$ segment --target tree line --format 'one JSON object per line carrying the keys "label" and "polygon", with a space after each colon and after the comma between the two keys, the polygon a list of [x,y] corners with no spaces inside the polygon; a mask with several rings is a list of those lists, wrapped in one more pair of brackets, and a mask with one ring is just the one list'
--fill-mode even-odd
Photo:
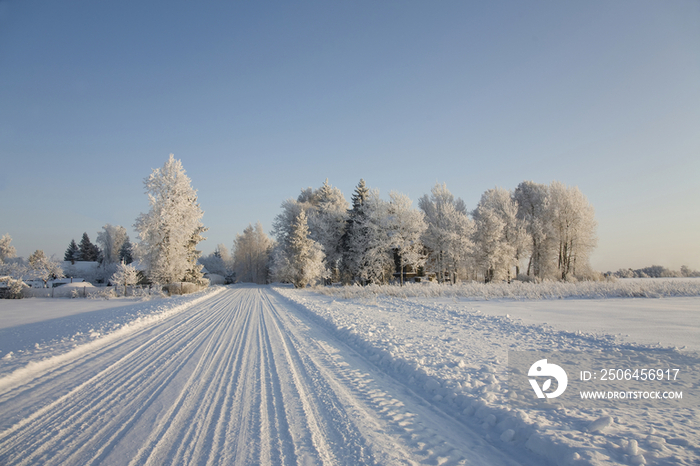
{"label": "tree line", "polygon": [[[430,193],[419,197],[416,208],[407,195],[392,191],[385,201],[361,179],[348,202],[341,191],[326,181],[318,189],[304,188],[297,198],[284,200],[272,226],[272,239],[266,235],[259,222],[236,235],[231,252],[221,243],[211,255],[203,257],[197,247],[207,229],[201,222],[203,212],[181,162],[171,154],[163,167],[154,170],[143,182],[151,210],[139,215],[133,226],[139,235],[137,244],[131,244],[124,227],[106,224],[97,236],[97,246],[84,233],[80,243],[71,240],[63,258],[68,261],[97,260],[121,277],[132,277],[134,271],[126,268],[133,259],[139,262],[143,278],[153,283],[189,282],[203,284],[203,266],[210,272],[249,282],[286,281],[301,287],[321,281],[354,284],[384,283],[418,277],[453,283],[459,280],[497,281],[593,278],[596,274],[590,269],[589,258],[596,245],[596,222],[593,208],[580,190],[557,181],[545,185],[526,180],[511,190],[497,187],[484,192],[474,209],[469,210],[463,200],[452,195],[445,184],[435,184]],[[0,244],[5,250],[3,264],[10,262],[9,235],[4,235]],[[31,262],[41,264],[49,260],[37,250]],[[43,264],[44,272],[56,274],[61,272]]]}
{"label": "tree line", "polygon": [[475,209],[469,211],[464,201],[452,195],[445,184],[435,184],[430,193],[420,197],[417,209],[406,195],[392,191],[388,201],[381,199],[378,190],[368,188],[364,180],[360,180],[348,203],[339,189],[328,184],[328,180],[318,189],[307,188],[295,199],[288,199],[281,204],[282,212],[274,218],[272,232],[275,239],[268,261],[271,280],[290,282],[299,287],[322,280],[350,284],[386,283],[393,280],[403,281],[408,276],[430,277],[442,282],[455,282],[459,280],[508,281],[515,279],[528,280],[592,278],[595,274],[590,268],[589,257],[596,244],[596,225],[593,207],[579,190],[556,181],[548,185],[525,181],[511,191],[498,187],[485,191]]}

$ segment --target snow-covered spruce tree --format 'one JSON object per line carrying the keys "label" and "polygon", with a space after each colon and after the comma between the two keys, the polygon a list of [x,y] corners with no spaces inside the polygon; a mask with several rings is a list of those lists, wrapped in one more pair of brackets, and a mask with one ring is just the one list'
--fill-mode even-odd
{"label": "snow-covered spruce tree", "polygon": [[79,261],[97,261],[100,255],[100,251],[98,247],[91,242],[88,234],[84,231],[79,247],[80,257]]}
{"label": "snow-covered spruce tree", "polygon": [[523,221],[517,217],[517,204],[512,197],[510,192],[502,188],[488,189],[482,196],[478,206],[472,213],[476,226],[474,237],[475,249],[474,258],[477,265],[483,273],[486,282],[497,280],[505,280],[509,281],[513,278],[512,269],[516,269],[515,278],[519,270],[518,265],[528,243],[528,240]]}
{"label": "snow-covered spruce tree", "polygon": [[302,288],[324,278],[327,274],[324,262],[324,255],[321,246],[309,237],[309,232],[305,213],[302,209],[293,225],[292,233],[289,239],[289,245],[287,249],[279,249],[275,251],[276,256],[273,265],[273,275],[274,279],[293,283],[296,288]]}
{"label": "snow-covered spruce tree", "polygon": [[136,285],[139,281],[139,273],[133,265],[122,262],[117,265],[116,270],[111,276],[110,281],[119,289],[122,285],[123,287],[125,297],[128,293],[128,286]]}
{"label": "snow-covered spruce tree", "polygon": [[[269,273],[268,266],[273,246],[273,242],[264,232],[261,223],[257,222],[255,226],[249,225],[244,231],[242,235],[237,234],[234,243],[233,268],[238,282],[245,282],[261,284],[267,283]],[[290,239],[290,244],[293,237],[293,230]]]}
{"label": "snow-covered spruce tree", "polygon": [[550,211],[548,207],[549,198],[548,194],[549,186],[529,181],[524,181],[514,190],[513,197],[518,205],[518,218],[522,220],[531,242],[530,253],[526,274],[531,277],[538,279],[543,279],[554,275],[553,261],[555,246],[549,217]]}
{"label": "snow-covered spruce tree", "polygon": [[360,278],[361,263],[364,252],[360,247],[368,242],[362,237],[367,235],[364,225],[366,213],[364,207],[366,201],[370,192],[365,183],[364,179],[361,179],[356,188],[351,198],[352,206],[348,213],[343,235],[342,235],[340,244],[341,254],[341,273],[345,283],[359,282]]}
{"label": "snow-covered spruce tree", "polygon": [[445,185],[436,184],[432,189],[430,196],[425,195],[420,198],[418,205],[425,215],[427,227],[422,236],[422,241],[428,250],[428,265],[436,274],[439,282],[443,282],[448,275],[454,284],[461,272],[465,270],[473,248],[472,237],[474,229],[474,222],[468,217],[465,203],[459,198],[455,199]]}
{"label": "snow-covered spruce tree", "polygon": [[406,267],[411,267],[414,271],[425,263],[426,258],[423,252],[424,247],[420,239],[427,227],[423,212],[412,208],[412,202],[406,195],[391,191],[385,224],[390,245],[398,257],[399,264],[400,282],[403,286]]}
{"label": "snow-covered spruce tree", "polygon": [[80,251],[78,245],[73,238],[69,244],[69,245],[64,254],[64,261],[69,261],[73,264],[76,261],[80,260]]}
{"label": "snow-covered spruce tree", "polygon": [[198,285],[205,286],[208,284],[208,280],[203,277],[203,266],[198,260],[202,252],[196,249],[197,244],[206,239],[202,234],[203,232],[207,231],[207,228],[200,224],[200,226],[194,231],[186,245],[187,255],[187,262],[188,264],[185,275],[184,280],[186,282],[194,283]]}
{"label": "snow-covered spruce tree", "polygon": [[195,248],[196,244],[204,238],[200,235],[205,229],[200,221],[204,213],[197,202],[196,190],[192,188],[181,162],[171,155],[162,168],[154,169],[150,176],[143,180],[151,208],[148,213],[140,214],[134,225],[140,240],[135,250],[136,257],[145,268],[146,275],[152,282],[165,284],[182,281],[186,279],[196,281],[201,278],[200,267],[196,262],[199,253]]}
{"label": "snow-covered spruce tree", "polygon": [[131,264],[133,261],[133,254],[132,256],[133,247],[128,237],[128,235],[119,251],[119,262],[123,262],[126,264]]}
{"label": "snow-covered spruce tree", "polygon": [[549,198],[548,207],[553,235],[557,245],[557,269],[559,277],[564,280],[579,273],[589,272],[590,268],[588,259],[597,242],[596,233],[597,222],[594,217],[594,209],[577,187],[568,187],[557,181],[553,181],[549,188]]}

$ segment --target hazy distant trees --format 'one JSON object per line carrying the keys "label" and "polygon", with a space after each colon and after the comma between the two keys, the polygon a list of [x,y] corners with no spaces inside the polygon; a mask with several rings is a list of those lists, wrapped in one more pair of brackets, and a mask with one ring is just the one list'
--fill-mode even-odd
{"label": "hazy distant trees", "polygon": [[140,240],[135,252],[146,272],[147,277],[152,281],[158,283],[168,283],[182,281],[200,282],[202,276],[201,271],[202,265],[197,262],[201,251],[196,251],[196,245],[205,238],[201,235],[206,229],[201,222],[203,212],[198,203],[196,191],[192,188],[190,179],[186,174],[181,162],[171,155],[162,168],[154,169],[149,177],[144,182],[150,205],[149,212],[139,215],[134,225]]}
{"label": "hazy distant trees", "polygon": [[233,268],[237,281],[242,282],[249,282],[261,284],[267,283],[269,271],[269,260],[273,245],[273,243],[264,232],[261,224],[258,221],[255,226],[249,225],[242,234],[237,235],[234,241]]}
{"label": "hazy distant trees", "polygon": [[224,277],[229,277],[233,275],[233,259],[227,247],[223,244],[218,244],[214,252],[206,256],[199,258],[199,262],[206,268],[209,273],[220,275]]}

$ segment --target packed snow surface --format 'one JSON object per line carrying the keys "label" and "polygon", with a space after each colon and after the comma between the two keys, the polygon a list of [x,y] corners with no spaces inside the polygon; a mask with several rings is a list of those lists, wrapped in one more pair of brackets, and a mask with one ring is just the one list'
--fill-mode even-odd
{"label": "packed snow surface", "polygon": [[[509,406],[505,370],[507,350],[562,350],[615,352],[632,348],[649,348],[624,335],[605,333],[605,314],[630,314],[641,306],[643,319],[652,318],[654,307],[676,309],[668,315],[675,329],[698,326],[691,312],[699,297],[590,300],[575,299],[518,301],[511,299],[472,300],[460,297],[388,296],[377,293],[353,297],[323,296],[311,290],[237,285],[213,288],[193,295],[142,302],[133,300],[37,299],[0,302],[0,322],[15,309],[13,324],[0,329],[0,464],[352,464],[464,464],[487,465],[594,464],[696,464],[700,458],[699,405],[662,410],[650,405],[603,403],[584,409],[562,407],[554,403],[532,411]],[[568,328],[567,310],[577,313],[576,327],[587,323],[582,313],[590,312],[597,328]],[[26,301],[42,309],[23,321],[15,313]],[[688,349],[681,354],[697,369],[698,354]],[[688,389],[700,389],[696,376]],[[54,302],[59,313],[51,314],[49,303]],[[78,312],[69,316],[69,302]],[[539,321],[544,314],[551,326]]]}

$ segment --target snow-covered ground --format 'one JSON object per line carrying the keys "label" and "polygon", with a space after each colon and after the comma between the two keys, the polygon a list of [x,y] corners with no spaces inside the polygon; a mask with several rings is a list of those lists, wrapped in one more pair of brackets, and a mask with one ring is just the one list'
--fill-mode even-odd
{"label": "snow-covered ground", "polygon": [[688,465],[700,462],[700,404],[697,397],[681,406],[601,401],[578,408],[554,402],[523,409],[509,399],[507,364],[509,350],[564,351],[616,355],[638,349],[653,363],[658,345],[687,348],[670,352],[685,363],[681,388],[691,395],[699,390],[698,361],[700,297],[581,299],[470,298],[462,296],[386,296],[376,291],[348,299],[284,287],[233,286],[213,288],[197,294],[142,302],[134,300],[38,299],[0,301],[0,464],[527,464],[629,464]]}

